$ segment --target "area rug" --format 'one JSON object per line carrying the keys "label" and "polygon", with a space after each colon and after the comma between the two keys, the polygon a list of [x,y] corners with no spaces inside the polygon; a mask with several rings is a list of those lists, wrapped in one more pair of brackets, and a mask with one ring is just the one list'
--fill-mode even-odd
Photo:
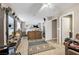
{"label": "area rug", "polygon": [[28,53],[30,55],[35,54],[40,52],[47,51],[53,49],[55,49],[55,47],[54,47],[46,42],[47,41],[37,41],[33,42],[29,42],[29,46]]}

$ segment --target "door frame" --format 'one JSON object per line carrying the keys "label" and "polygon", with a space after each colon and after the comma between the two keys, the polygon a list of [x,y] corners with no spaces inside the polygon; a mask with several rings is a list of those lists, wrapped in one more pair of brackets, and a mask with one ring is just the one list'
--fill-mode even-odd
{"label": "door frame", "polygon": [[72,33],[72,39],[74,39],[74,11],[66,13],[61,16],[60,16],[59,20],[60,26],[60,30],[59,35],[60,35],[59,39],[59,43],[62,44],[62,18],[65,16],[72,15],[72,31],[73,35]]}

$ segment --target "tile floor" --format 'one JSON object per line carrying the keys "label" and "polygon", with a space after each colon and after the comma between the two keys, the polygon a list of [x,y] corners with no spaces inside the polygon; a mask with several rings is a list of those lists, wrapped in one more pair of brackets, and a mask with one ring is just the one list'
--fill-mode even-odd
{"label": "tile floor", "polygon": [[[33,55],[65,55],[65,50],[63,45],[58,45],[60,44],[55,43],[52,41],[46,41],[50,44],[52,45],[57,49],[53,49],[48,51],[41,52]],[[28,42],[27,37],[23,37],[19,46],[17,50],[17,52],[20,52],[22,56],[23,55],[28,55]]]}

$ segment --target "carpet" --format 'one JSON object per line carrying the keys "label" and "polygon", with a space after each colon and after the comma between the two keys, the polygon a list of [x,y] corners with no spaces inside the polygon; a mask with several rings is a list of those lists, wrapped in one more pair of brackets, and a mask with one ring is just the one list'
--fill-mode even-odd
{"label": "carpet", "polygon": [[52,50],[50,49],[55,49],[55,47],[54,47],[46,42],[47,41],[37,41],[33,42],[29,42],[29,46],[28,53],[30,55],[38,53],[45,51]]}

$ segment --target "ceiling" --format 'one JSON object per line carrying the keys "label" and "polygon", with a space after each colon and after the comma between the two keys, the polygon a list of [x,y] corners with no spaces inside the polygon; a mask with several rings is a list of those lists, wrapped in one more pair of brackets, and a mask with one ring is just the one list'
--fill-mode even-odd
{"label": "ceiling", "polygon": [[[43,18],[46,17],[53,16],[59,13],[61,12],[59,11],[61,11],[68,8],[73,6],[77,4],[71,3],[50,3],[52,4],[47,6],[49,7],[44,7],[44,3],[11,3],[6,5],[10,6],[13,10],[14,10],[21,20],[28,21],[26,22],[36,23],[36,21],[39,22],[43,22]],[[45,4],[46,4],[46,3],[45,2]]]}

